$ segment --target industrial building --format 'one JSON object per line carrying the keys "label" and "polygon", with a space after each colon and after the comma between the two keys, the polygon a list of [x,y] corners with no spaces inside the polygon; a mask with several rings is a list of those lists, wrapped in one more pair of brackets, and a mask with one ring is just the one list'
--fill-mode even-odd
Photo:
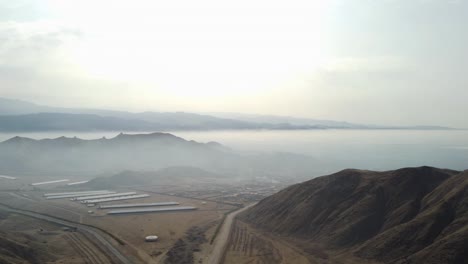
{"label": "industrial building", "polygon": [[67,195],[53,196],[49,196],[45,198],[48,199],[56,199],[71,198],[73,198],[69,200],[73,200],[77,197],[83,197],[83,195],[96,196],[94,195],[100,194],[98,195],[113,194],[117,192],[101,192],[103,193],[99,193],[83,194],[73,194]]}
{"label": "industrial building", "polygon": [[90,181],[88,180],[84,180],[86,181],[81,181],[69,183],[68,182],[67,186],[79,185],[82,184],[87,183]]}
{"label": "industrial building", "polygon": [[107,194],[89,195],[83,195],[72,200],[80,201],[85,200],[97,199],[115,197],[126,196],[130,195],[134,195],[137,193],[135,192],[116,193],[115,192],[111,194]]}
{"label": "industrial building", "polygon": [[107,190],[96,190],[92,191],[81,191],[71,192],[53,193],[46,193],[42,195],[44,196],[56,196],[65,195],[82,194],[95,193],[106,192],[110,192]]}
{"label": "industrial building", "polygon": [[117,210],[113,210],[108,212],[107,214],[111,215],[118,214],[123,214],[142,213],[160,212],[177,211],[194,210],[198,209],[196,207],[186,206],[179,206],[177,207],[173,207],[153,208],[147,208],[137,209]]}
{"label": "industrial building", "polygon": [[132,195],[117,197],[104,198],[100,199],[88,200],[84,200],[80,202],[82,203],[97,203],[110,202],[114,201],[123,200],[136,199],[149,197],[151,195],[145,194],[138,194],[136,195]]}
{"label": "industrial building", "polygon": [[15,177],[3,175],[0,175],[0,178],[8,179],[12,180],[16,180],[18,178]]}
{"label": "industrial building", "polygon": [[100,204],[99,209],[108,209],[123,208],[142,207],[162,206],[176,205],[180,205],[179,204],[178,202],[160,202],[158,203],[143,203],[125,204],[107,205],[101,205]]}
{"label": "industrial building", "polygon": [[146,242],[156,242],[158,240],[158,236],[154,235],[149,235],[151,236],[146,236],[145,239]]}
{"label": "industrial building", "polygon": [[49,181],[43,182],[33,183],[30,185],[34,186],[36,186],[50,184],[65,182],[69,181],[69,179],[64,179],[60,180]]}
{"label": "industrial building", "polygon": [[84,195],[90,195],[94,196],[98,194],[103,194],[101,195],[108,194],[113,194],[117,192],[106,191],[106,192],[97,193],[83,194],[84,193],[79,194],[75,194],[61,195],[51,196],[47,196],[46,199],[59,199],[68,198],[72,198],[72,200],[76,198],[77,197],[82,197]]}

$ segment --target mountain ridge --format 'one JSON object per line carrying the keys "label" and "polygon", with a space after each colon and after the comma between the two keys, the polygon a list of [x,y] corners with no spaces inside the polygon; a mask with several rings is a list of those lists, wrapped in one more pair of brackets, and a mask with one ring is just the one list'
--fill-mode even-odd
{"label": "mountain ridge", "polygon": [[[424,259],[424,263],[466,263],[468,254],[462,249],[466,245],[468,234],[468,196],[468,171],[461,172],[424,166],[413,168],[404,168],[399,170],[379,172],[347,169],[327,176],[315,178],[309,181],[291,186],[278,193],[263,200],[240,216],[240,219],[262,230],[289,237],[294,237],[318,243],[331,250],[348,251],[361,258],[387,263],[420,263]],[[450,251],[450,256],[445,256],[446,251]],[[466,262],[455,262],[461,259]]]}
{"label": "mountain ridge", "polygon": [[[217,173],[233,179],[253,179],[257,178],[291,180],[320,170],[319,161],[307,156],[284,153],[251,153],[237,152],[217,142],[202,143],[191,140],[186,140],[169,133],[156,132],[149,134],[127,134],[121,133],[113,138],[86,139],[86,140],[74,137],[60,137],[52,139],[34,139],[16,136],[0,143],[0,163],[1,173],[20,174],[29,174],[72,175],[84,175],[93,176],[105,173],[111,174],[126,170],[141,171],[152,171],[174,166],[196,167]],[[281,165],[279,160],[284,161]]]}
{"label": "mountain ridge", "polygon": [[447,127],[435,126],[382,126],[357,124],[341,121],[310,119],[289,117],[233,114],[226,114],[212,115],[182,112],[143,112],[137,113],[98,109],[65,108],[44,106],[24,101],[0,98],[0,131],[5,132],[57,131],[120,131],[193,130],[236,130],[257,129],[280,130],[315,129],[442,129],[452,129]]}

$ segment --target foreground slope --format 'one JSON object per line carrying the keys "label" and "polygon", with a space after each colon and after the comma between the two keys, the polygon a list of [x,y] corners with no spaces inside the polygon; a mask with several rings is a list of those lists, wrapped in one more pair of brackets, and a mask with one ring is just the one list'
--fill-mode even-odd
{"label": "foreground slope", "polygon": [[426,167],[406,168],[393,171],[379,172],[355,170],[345,170],[335,174],[318,178],[292,186],[262,201],[239,217],[261,229],[285,236],[304,239],[315,243],[319,243],[330,250],[348,251],[358,257],[388,263],[468,263],[468,253],[465,249],[468,244],[468,172],[461,172]]}

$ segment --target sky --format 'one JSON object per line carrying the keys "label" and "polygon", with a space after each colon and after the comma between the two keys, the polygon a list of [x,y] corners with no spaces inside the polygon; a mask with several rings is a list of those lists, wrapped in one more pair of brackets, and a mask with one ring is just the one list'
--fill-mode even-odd
{"label": "sky", "polygon": [[407,125],[439,125],[468,128],[468,103],[468,29],[468,0],[286,0],[243,0],[231,1],[209,0],[192,1],[188,0],[163,1],[151,0],[79,0],[0,0],[0,97],[19,99],[52,106],[102,108],[133,111],[180,111],[206,113],[228,112],[290,116],[337,120],[370,124]]}

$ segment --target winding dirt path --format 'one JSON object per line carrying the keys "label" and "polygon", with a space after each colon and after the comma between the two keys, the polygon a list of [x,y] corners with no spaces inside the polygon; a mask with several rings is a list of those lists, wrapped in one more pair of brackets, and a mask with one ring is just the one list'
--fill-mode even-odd
{"label": "winding dirt path", "polygon": [[214,242],[213,248],[208,259],[207,264],[221,264],[225,252],[227,248],[229,238],[233,225],[235,217],[240,213],[248,209],[257,203],[254,203],[242,208],[227,215],[223,224]]}

